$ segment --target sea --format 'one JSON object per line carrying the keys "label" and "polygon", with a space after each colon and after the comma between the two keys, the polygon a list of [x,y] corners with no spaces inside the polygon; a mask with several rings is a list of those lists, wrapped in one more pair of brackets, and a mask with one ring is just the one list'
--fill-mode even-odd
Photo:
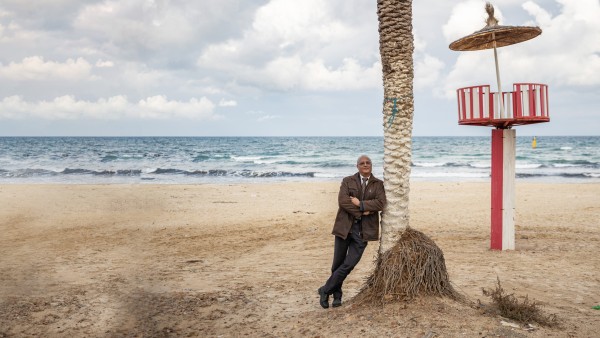
{"label": "sea", "polygon": [[[372,158],[374,175],[383,178],[383,137],[0,137],[0,184],[47,183],[90,184],[187,184],[301,181],[337,181],[356,172],[356,158],[364,153]],[[516,137],[516,181],[600,183],[600,136],[541,136],[536,138],[537,146],[532,148],[532,137]],[[414,137],[411,170],[411,181],[489,181],[491,169],[491,137]]]}

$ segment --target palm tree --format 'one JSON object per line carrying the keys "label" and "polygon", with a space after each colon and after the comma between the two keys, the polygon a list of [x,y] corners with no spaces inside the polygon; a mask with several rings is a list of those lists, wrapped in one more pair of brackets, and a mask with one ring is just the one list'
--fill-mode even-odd
{"label": "palm tree", "polygon": [[378,0],[377,5],[379,21],[380,49],[383,72],[384,98],[383,112],[384,124],[384,182],[388,204],[383,211],[381,243],[375,269],[355,298],[357,302],[385,303],[396,300],[409,300],[421,294],[445,296],[455,299],[462,299],[450,283],[446,269],[443,253],[435,243],[423,233],[409,228],[409,181],[412,150],[411,145],[413,114],[414,110],[413,85],[414,72],[413,65],[412,4],[411,0]]}
{"label": "palm tree", "polygon": [[412,0],[377,0],[377,8],[379,23],[380,49],[383,73],[384,97],[383,111],[384,127],[384,177],[387,200],[387,205],[382,215],[381,229],[382,233],[379,252],[381,255],[392,247],[409,223],[408,205],[409,201],[409,179],[411,168],[411,145],[413,113],[414,109],[413,88],[414,71],[413,66],[413,53],[414,47],[412,29]]}

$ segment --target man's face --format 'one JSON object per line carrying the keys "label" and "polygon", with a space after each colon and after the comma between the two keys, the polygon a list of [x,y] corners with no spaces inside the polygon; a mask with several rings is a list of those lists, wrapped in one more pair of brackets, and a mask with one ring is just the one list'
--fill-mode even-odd
{"label": "man's face", "polygon": [[371,174],[372,168],[372,164],[370,158],[366,157],[362,157],[358,160],[357,164],[357,168],[359,172],[362,176],[369,177]]}

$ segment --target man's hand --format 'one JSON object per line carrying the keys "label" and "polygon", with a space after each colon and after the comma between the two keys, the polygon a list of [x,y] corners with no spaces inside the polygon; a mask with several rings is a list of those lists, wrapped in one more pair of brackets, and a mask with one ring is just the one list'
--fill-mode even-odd
{"label": "man's hand", "polygon": [[[352,204],[358,207],[360,206],[360,200],[355,197],[351,197],[351,200]],[[365,211],[361,214],[364,215],[370,215],[370,211]]]}

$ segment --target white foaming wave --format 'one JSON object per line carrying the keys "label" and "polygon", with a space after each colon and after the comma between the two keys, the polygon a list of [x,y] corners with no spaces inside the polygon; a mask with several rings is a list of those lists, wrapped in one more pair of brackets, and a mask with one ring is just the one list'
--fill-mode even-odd
{"label": "white foaming wave", "polygon": [[488,162],[485,163],[481,162],[477,162],[475,163],[469,163],[469,166],[475,168],[491,168],[491,164]]}
{"label": "white foaming wave", "polygon": [[123,154],[119,156],[116,158],[120,157],[124,159],[139,159],[144,158],[144,155],[142,154]]}
{"label": "white foaming wave", "polygon": [[252,162],[256,163],[256,161],[261,160],[262,157],[258,156],[231,156],[231,160],[232,159],[237,162]]}
{"label": "white foaming wave", "polygon": [[334,175],[336,174],[326,173],[315,173],[314,176],[316,178],[335,178],[340,176]]}
{"label": "white foaming wave", "polygon": [[68,167],[49,166],[46,167],[42,166],[31,166],[30,170],[31,169],[36,170],[46,170],[58,173],[65,171]]}
{"label": "white foaming wave", "polygon": [[577,167],[580,165],[570,164],[553,164],[552,166],[556,168],[564,168],[573,167]]}
{"label": "white foaming wave", "polygon": [[446,165],[448,163],[444,162],[413,162],[413,165],[417,167],[442,167]]}
{"label": "white foaming wave", "polygon": [[532,169],[541,168],[542,166],[542,164],[537,164],[533,163],[531,164],[517,164],[514,166],[518,169]]}
{"label": "white foaming wave", "polygon": [[280,160],[273,159],[271,160],[264,160],[258,159],[253,161],[254,164],[274,164],[280,161]]}
{"label": "white foaming wave", "polygon": [[430,172],[420,173],[412,172],[410,176],[417,178],[433,178],[437,177],[442,178],[450,178],[454,177],[459,178],[485,178],[489,177],[489,173],[473,172],[474,173],[460,172],[455,173],[445,172]]}
{"label": "white foaming wave", "polygon": [[563,147],[560,147],[561,150],[571,150],[574,148],[567,146]]}

